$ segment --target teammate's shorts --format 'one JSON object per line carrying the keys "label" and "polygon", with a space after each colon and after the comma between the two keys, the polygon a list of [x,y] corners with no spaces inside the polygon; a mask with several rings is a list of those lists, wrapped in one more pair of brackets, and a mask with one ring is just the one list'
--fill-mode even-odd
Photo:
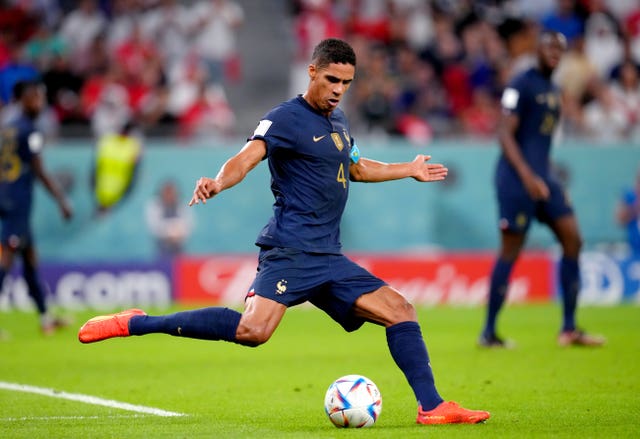
{"label": "teammate's shorts", "polygon": [[550,194],[548,199],[544,201],[535,201],[525,192],[521,192],[510,190],[499,190],[497,195],[499,207],[499,213],[500,217],[499,224],[501,230],[506,230],[518,233],[526,233],[530,226],[533,217],[542,223],[549,224],[561,217],[566,215],[573,214],[573,209],[566,193],[558,182],[554,180],[546,180]]}
{"label": "teammate's shorts", "polygon": [[32,243],[32,235],[28,216],[22,214],[8,213],[2,214],[1,223],[0,243],[4,246],[17,250],[23,249]]}
{"label": "teammate's shorts", "polygon": [[289,248],[274,247],[262,249],[259,255],[258,269],[256,277],[249,290],[248,296],[257,295],[274,300],[289,307],[308,301],[324,311],[347,331],[355,331],[366,321],[353,315],[353,304],[362,295],[374,291],[387,284],[343,255],[337,254],[315,254]]}

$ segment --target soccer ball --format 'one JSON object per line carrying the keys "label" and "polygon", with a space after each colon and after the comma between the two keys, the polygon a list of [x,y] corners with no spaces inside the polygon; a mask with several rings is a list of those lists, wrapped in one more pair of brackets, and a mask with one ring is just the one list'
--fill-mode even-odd
{"label": "soccer ball", "polygon": [[330,385],[326,393],[324,403],[326,413],[333,424],[337,427],[345,428],[350,427],[354,428],[369,427],[375,423],[380,414],[382,406],[382,400],[380,392],[376,385],[369,379],[361,375],[348,375],[339,378]]}

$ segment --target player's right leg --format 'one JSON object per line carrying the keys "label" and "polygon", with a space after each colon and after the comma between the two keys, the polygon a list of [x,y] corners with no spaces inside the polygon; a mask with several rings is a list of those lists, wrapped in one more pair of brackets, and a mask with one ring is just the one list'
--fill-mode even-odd
{"label": "player's right leg", "polygon": [[496,333],[496,323],[498,315],[504,304],[506,298],[508,287],[510,274],[524,244],[526,236],[526,232],[518,232],[506,229],[501,230],[501,247],[500,252],[492,270],[487,305],[487,313],[484,327],[478,340],[478,344],[483,347],[511,347],[513,343],[499,337]]}
{"label": "player's right leg", "polygon": [[79,330],[78,339],[84,343],[92,343],[110,338],[159,333],[182,337],[210,340],[222,340],[250,346],[257,346],[267,341],[275,330],[286,310],[286,306],[269,299],[257,296],[249,296],[245,302],[245,310],[243,314],[231,309],[222,307],[211,307],[158,316],[151,316],[138,309],[132,309],[109,315],[95,317],[86,322]]}

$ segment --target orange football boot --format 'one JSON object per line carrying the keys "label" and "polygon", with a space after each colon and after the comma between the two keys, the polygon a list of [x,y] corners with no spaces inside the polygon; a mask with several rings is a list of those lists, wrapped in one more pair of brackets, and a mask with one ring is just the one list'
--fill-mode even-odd
{"label": "orange football boot", "polygon": [[457,403],[449,401],[440,403],[436,408],[429,411],[423,411],[421,406],[418,407],[418,413],[416,421],[419,424],[452,424],[456,423],[473,424],[485,421],[490,417],[490,413],[486,411],[470,410],[463,408]]}
{"label": "orange football boot", "polygon": [[79,341],[83,343],[91,343],[114,337],[126,337],[130,335],[128,325],[131,318],[138,315],[146,315],[145,312],[139,309],[130,309],[115,314],[99,316],[92,318],[85,323],[80,329],[78,335]]}
{"label": "orange football boot", "polygon": [[603,336],[599,335],[588,334],[581,330],[564,331],[559,334],[558,339],[558,344],[563,347],[570,346],[584,346],[597,347],[605,344],[606,340]]}

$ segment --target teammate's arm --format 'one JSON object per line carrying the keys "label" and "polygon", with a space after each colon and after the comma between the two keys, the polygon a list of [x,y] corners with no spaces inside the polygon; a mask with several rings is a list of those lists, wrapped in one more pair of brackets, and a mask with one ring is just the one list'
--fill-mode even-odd
{"label": "teammate's arm", "polygon": [[31,157],[31,165],[34,172],[37,177],[50,194],[54,197],[58,204],[61,212],[64,219],[69,220],[73,215],[73,211],[66,197],[62,191],[45,170],[40,155],[36,154]]}
{"label": "teammate's arm", "polygon": [[447,176],[448,170],[444,165],[428,163],[431,157],[419,154],[412,162],[394,163],[386,163],[362,157],[355,163],[351,163],[349,170],[350,180],[358,182],[380,182],[401,179],[410,177],[421,182],[428,182],[444,180]]}
{"label": "teammate's arm", "polygon": [[545,182],[533,171],[524,158],[518,145],[515,136],[516,131],[519,125],[519,116],[512,113],[506,113],[502,115],[499,131],[499,138],[501,147],[504,155],[508,162],[513,166],[530,196],[536,200],[546,200],[549,196],[549,189]]}
{"label": "teammate's arm", "polygon": [[189,203],[189,206],[201,202],[206,203],[206,200],[211,198],[223,191],[241,182],[249,172],[263,160],[267,153],[266,143],[262,140],[256,139],[248,142],[245,145],[239,152],[224,163],[215,178],[202,177],[196,183],[192,198]]}

